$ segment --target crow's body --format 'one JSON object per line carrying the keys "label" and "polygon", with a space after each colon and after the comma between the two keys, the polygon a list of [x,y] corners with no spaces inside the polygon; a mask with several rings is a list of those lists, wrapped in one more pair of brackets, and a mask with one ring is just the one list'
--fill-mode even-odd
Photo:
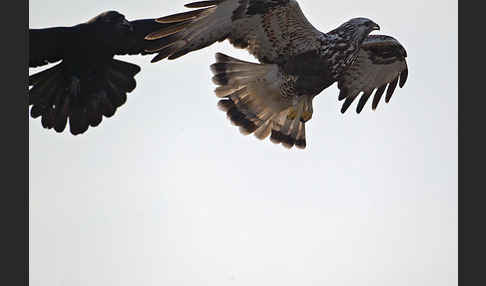
{"label": "crow's body", "polygon": [[41,117],[43,126],[49,129],[53,128],[58,132],[64,131],[69,117],[70,130],[72,134],[80,134],[85,132],[89,126],[95,127],[101,123],[103,115],[108,118],[114,115],[117,108],[124,104],[126,100],[126,93],[130,92],[135,88],[136,84],[134,77],[141,69],[137,65],[113,59],[115,55],[136,54],[148,54],[145,50],[150,48],[154,43],[144,40],[146,34],[158,28],[162,28],[167,25],[158,23],[153,19],[138,20],[129,22],[119,12],[111,11],[99,15],[88,22],[69,27],[57,27],[42,29],[29,29],[29,67],[36,67],[60,61],[57,65],[33,75],[29,76],[29,103],[32,107],[31,112],[32,117]]}

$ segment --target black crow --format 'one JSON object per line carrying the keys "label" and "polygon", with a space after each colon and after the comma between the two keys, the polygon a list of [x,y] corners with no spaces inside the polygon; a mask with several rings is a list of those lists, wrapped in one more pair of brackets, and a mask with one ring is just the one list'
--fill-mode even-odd
{"label": "black crow", "polygon": [[106,118],[113,116],[117,108],[124,104],[127,99],[126,93],[134,90],[136,83],[134,77],[141,69],[138,65],[114,59],[114,55],[122,55],[149,54],[151,47],[158,45],[156,41],[148,41],[144,39],[147,34],[158,29],[163,28],[168,24],[158,23],[153,19],[127,21],[123,15],[115,11],[109,11],[101,14],[87,22],[70,27],[57,27],[41,29],[29,29],[29,67],[36,67],[60,61],[57,65],[29,76],[29,103],[32,107],[30,113],[33,118],[41,117],[42,126],[63,133],[69,117],[70,132],[75,135],[83,133],[87,130],[89,126],[96,127],[101,123],[103,114]]}

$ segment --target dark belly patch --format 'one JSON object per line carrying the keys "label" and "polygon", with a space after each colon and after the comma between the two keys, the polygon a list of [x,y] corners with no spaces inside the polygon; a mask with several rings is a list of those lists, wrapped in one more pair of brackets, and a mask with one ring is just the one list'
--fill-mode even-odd
{"label": "dark belly patch", "polygon": [[286,73],[297,77],[295,85],[295,90],[298,95],[316,95],[329,86],[335,81],[332,77],[329,70],[329,66],[325,58],[322,58],[322,56],[318,55],[316,51],[311,51],[292,57],[284,63],[280,65],[283,71]]}

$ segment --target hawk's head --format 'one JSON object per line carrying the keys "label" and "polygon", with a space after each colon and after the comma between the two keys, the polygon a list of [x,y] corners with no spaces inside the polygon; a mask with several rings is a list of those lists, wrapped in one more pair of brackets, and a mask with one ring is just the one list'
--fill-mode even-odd
{"label": "hawk's head", "polygon": [[360,44],[372,31],[376,30],[380,30],[379,25],[369,19],[360,17],[361,18],[354,18],[346,22],[336,29],[336,31],[339,31],[341,35],[347,38],[351,38],[352,41]]}

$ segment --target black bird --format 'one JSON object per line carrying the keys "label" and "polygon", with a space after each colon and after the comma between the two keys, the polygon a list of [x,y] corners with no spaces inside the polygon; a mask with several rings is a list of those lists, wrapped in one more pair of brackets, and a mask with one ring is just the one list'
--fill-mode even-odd
{"label": "black bird", "polygon": [[75,135],[83,133],[87,130],[89,126],[96,127],[101,123],[103,115],[107,117],[113,116],[118,108],[126,102],[127,98],[126,93],[133,91],[137,85],[134,76],[141,70],[138,65],[114,59],[114,55],[121,55],[150,54],[145,50],[150,50],[156,43],[144,39],[147,34],[159,28],[164,28],[168,24],[158,23],[153,19],[146,19],[131,21],[127,21],[123,15],[115,11],[109,11],[101,14],[87,22],[70,27],[57,27],[41,29],[29,29],[29,67],[36,67],[60,61],[57,65],[45,70],[29,76],[29,105],[32,105],[31,114],[33,118],[41,117],[42,126],[60,132],[64,131],[69,117],[70,132]]}

